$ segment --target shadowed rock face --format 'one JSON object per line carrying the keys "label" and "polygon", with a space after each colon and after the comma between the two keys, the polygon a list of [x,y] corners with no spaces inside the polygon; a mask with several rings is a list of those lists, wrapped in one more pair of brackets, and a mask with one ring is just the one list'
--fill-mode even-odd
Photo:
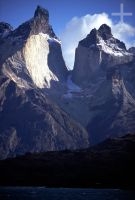
{"label": "shadowed rock face", "polygon": [[107,40],[111,38],[112,37],[113,37],[111,30],[111,28],[105,24],[103,24],[103,26],[102,24],[98,30],[99,33],[104,40]]}
{"label": "shadowed rock face", "polygon": [[49,24],[49,14],[48,10],[45,9],[39,6],[37,6],[37,9],[35,11],[33,20],[31,24],[31,28],[32,28],[31,34],[37,34],[41,32],[49,35],[50,37],[57,38],[57,37],[54,32],[52,28]]}
{"label": "shadowed rock face", "polygon": [[129,48],[128,52],[129,50],[129,52],[134,54],[135,56],[135,47],[130,47],[132,48]]}
{"label": "shadowed rock face", "polygon": [[0,36],[1,45],[0,46],[0,122],[0,159],[9,157],[28,152],[35,152],[50,151],[66,149],[74,149],[83,148],[89,145],[89,141],[87,132],[79,124],[74,121],[63,111],[51,101],[46,96],[43,92],[43,89],[52,87],[52,81],[56,87],[56,85],[60,86],[65,83],[67,76],[67,70],[62,55],[60,42],[54,33],[51,26],[49,24],[49,15],[48,11],[38,6],[32,19],[24,23],[15,30],[11,31],[9,25],[5,24],[0,24],[1,29],[9,31],[8,35]]}
{"label": "shadowed rock face", "polygon": [[0,150],[0,159],[1,159],[19,154],[23,154],[27,152],[32,152],[53,151],[55,150],[83,148],[89,145],[88,136],[87,132],[78,124],[73,121],[66,113],[61,110],[49,100],[46,97],[40,90],[36,89],[31,89],[27,90],[20,88],[12,81],[6,78],[1,77],[0,94]]}
{"label": "shadowed rock face", "polygon": [[42,18],[43,17],[47,22],[48,24],[49,18],[49,14],[48,9],[47,11],[44,7],[43,9],[39,4],[36,9],[34,14],[34,18],[39,17],[37,18]]}

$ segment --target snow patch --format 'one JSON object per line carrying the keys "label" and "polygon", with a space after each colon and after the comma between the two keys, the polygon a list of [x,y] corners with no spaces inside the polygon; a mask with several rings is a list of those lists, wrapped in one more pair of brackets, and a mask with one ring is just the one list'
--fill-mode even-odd
{"label": "snow patch", "polygon": [[100,38],[100,43],[99,43],[96,45],[101,46],[102,50],[106,53],[116,56],[120,56],[119,57],[123,56],[123,53],[122,52],[113,50],[112,47],[109,47],[102,38],[101,40]]}
{"label": "snow patch", "polygon": [[108,44],[102,39],[100,39],[100,42],[96,45],[100,47],[101,47],[102,50],[106,53],[116,56],[121,57],[125,55],[131,55],[131,54],[127,52],[122,49],[121,49],[117,46],[115,45],[117,44]]}
{"label": "snow patch", "polygon": [[48,38],[48,42],[51,43],[55,43],[53,42],[60,44],[61,46],[61,41],[55,38]]}
{"label": "snow patch", "polygon": [[73,97],[73,93],[80,93],[81,92],[81,88],[74,83],[73,82],[71,78],[73,77],[70,75],[69,75],[67,79],[67,86],[68,90],[67,93],[63,95],[64,98],[71,99]]}
{"label": "snow patch", "polygon": [[39,35],[47,39],[49,43],[55,42],[60,44],[61,46],[61,41],[55,38],[51,37],[47,34],[41,33],[39,33]]}

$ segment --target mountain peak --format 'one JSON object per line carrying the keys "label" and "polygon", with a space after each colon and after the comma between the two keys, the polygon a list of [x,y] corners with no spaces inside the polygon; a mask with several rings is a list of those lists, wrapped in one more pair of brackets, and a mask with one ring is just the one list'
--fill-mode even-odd
{"label": "mountain peak", "polygon": [[111,30],[111,29],[108,25],[104,24],[102,24],[98,30],[95,28],[91,30],[91,31],[87,36],[87,37],[79,42],[82,46],[89,47],[94,44],[95,46],[98,42],[99,43],[100,38],[104,39],[102,40],[107,40],[113,37]]}
{"label": "mountain peak", "polygon": [[106,24],[102,24],[98,30],[98,31],[105,32],[109,32],[107,33],[111,34],[111,28]]}
{"label": "mountain peak", "polygon": [[101,37],[105,40],[106,40],[112,37],[112,34],[111,29],[108,25],[104,24],[102,24],[98,30],[99,33]]}
{"label": "mountain peak", "polygon": [[42,32],[42,33],[47,34],[51,37],[57,38],[52,28],[49,23],[49,14],[48,10],[38,5],[35,11],[33,20],[32,29],[31,33],[34,34],[38,34]]}
{"label": "mountain peak", "polygon": [[36,9],[34,14],[34,18],[38,18],[36,17],[41,18],[42,17],[46,19],[47,20],[49,20],[49,14],[48,10],[47,10],[39,5],[38,5]]}

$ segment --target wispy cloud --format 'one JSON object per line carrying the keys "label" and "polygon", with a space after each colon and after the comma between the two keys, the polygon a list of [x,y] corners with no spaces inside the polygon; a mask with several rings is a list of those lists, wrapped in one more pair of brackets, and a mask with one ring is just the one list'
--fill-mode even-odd
{"label": "wispy cloud", "polygon": [[78,45],[78,43],[81,39],[85,38],[88,33],[94,28],[98,28],[97,29],[104,23],[108,25],[112,28],[112,32],[114,36],[115,37],[126,43],[127,48],[129,48],[131,46],[135,45],[135,28],[128,24],[125,23],[121,24],[123,23],[114,24],[113,22],[106,13],[100,13],[102,14],[98,14],[90,15],[90,14],[80,17],[75,17],[70,20],[67,24],[64,31],[63,32],[60,36],[62,43],[63,56],[64,56],[67,66],[72,69],[74,64],[74,62],[75,50]]}

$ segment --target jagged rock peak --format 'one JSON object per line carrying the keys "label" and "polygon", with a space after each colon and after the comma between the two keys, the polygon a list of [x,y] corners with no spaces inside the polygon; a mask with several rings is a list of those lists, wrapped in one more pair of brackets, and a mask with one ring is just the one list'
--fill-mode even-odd
{"label": "jagged rock peak", "polygon": [[19,36],[23,37],[26,40],[29,36],[34,35],[38,35],[40,33],[48,34],[51,37],[58,39],[53,30],[51,25],[49,23],[49,14],[48,10],[45,9],[40,6],[37,6],[36,11],[35,9],[34,17],[31,19],[22,24],[14,31],[13,35],[18,37]]}
{"label": "jagged rock peak", "polygon": [[111,30],[111,29],[108,25],[104,24],[102,24],[98,30],[98,32],[103,39],[106,40],[112,37],[113,36]]}
{"label": "jagged rock peak", "polygon": [[104,24],[102,24],[98,30],[96,28],[92,29],[90,33],[87,36],[87,37],[79,42],[80,45],[88,48],[91,47],[96,46],[102,43],[103,44],[104,42],[109,46],[112,48],[112,46],[115,46],[117,49],[117,47],[125,51],[126,51],[126,47],[124,43],[117,39],[113,37],[111,30],[111,29],[108,25]]}
{"label": "jagged rock peak", "polygon": [[99,43],[100,38],[104,39],[102,40],[107,40],[113,37],[111,30],[111,29],[108,25],[104,24],[103,25],[102,24],[98,30],[96,28],[92,29],[90,33],[88,34],[86,38],[81,41],[80,42],[81,45],[87,47],[88,47],[94,44],[95,46],[98,42]]}
{"label": "jagged rock peak", "polygon": [[31,34],[38,34],[42,32],[42,33],[47,34],[51,37],[57,38],[50,24],[49,23],[49,14],[48,10],[45,9],[38,5],[35,11],[33,20],[31,24]]}
{"label": "jagged rock peak", "polygon": [[13,30],[13,27],[9,24],[5,22],[0,22],[0,34],[3,34],[4,32],[8,32]]}
{"label": "jagged rock peak", "polygon": [[34,18],[38,18],[37,17],[41,18],[41,17],[46,19],[48,22],[49,18],[49,14],[48,10],[45,9],[39,5],[38,5],[36,9],[34,14]]}

